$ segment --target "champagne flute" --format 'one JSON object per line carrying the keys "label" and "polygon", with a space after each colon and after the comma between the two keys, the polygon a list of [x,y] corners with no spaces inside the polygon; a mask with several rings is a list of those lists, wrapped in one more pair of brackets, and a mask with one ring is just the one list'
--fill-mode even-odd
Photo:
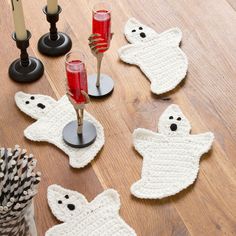
{"label": "champagne flute", "polygon": [[92,144],[96,139],[97,134],[95,126],[90,122],[84,120],[84,114],[85,104],[89,102],[87,80],[87,75],[86,68],[84,62],[84,56],[82,52],[78,51],[74,51],[67,54],[66,56],[66,60],[65,64],[67,79],[66,78],[67,95],[76,112],[77,116],[77,121],[72,121],[65,126],[63,130],[63,138],[66,143],[71,146],[76,148],[80,148],[88,146]]}
{"label": "champagne flute", "polygon": [[89,76],[88,85],[88,94],[93,97],[103,97],[108,95],[112,93],[114,88],[114,82],[110,76],[106,75],[101,73],[101,66],[104,53],[108,50],[110,46],[110,42],[112,38],[111,27],[111,5],[107,2],[100,2],[95,4],[93,8],[93,13],[92,34],[89,38],[89,45],[93,55],[97,58],[97,74],[92,74],[94,75]]}

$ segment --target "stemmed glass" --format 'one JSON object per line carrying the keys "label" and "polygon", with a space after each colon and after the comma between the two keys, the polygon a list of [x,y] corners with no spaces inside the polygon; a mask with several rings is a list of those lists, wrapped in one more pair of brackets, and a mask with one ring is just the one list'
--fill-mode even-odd
{"label": "stemmed glass", "polygon": [[77,116],[77,121],[72,121],[65,126],[63,130],[63,138],[66,143],[71,146],[76,148],[80,148],[85,147],[91,145],[95,141],[97,134],[95,126],[90,122],[84,120],[84,114],[85,104],[90,102],[89,101],[87,82],[87,75],[86,68],[84,62],[84,56],[82,52],[78,51],[74,51],[67,54],[65,63],[67,79],[66,78],[67,90],[67,95],[76,112]]}
{"label": "stemmed glass", "polygon": [[93,97],[102,97],[111,94],[114,88],[114,82],[110,76],[106,75],[101,73],[101,66],[104,53],[108,50],[110,46],[110,42],[112,38],[111,27],[111,5],[107,2],[100,2],[95,4],[93,8],[93,15],[92,34],[89,38],[89,45],[93,55],[97,58],[97,74],[89,75],[88,86],[88,94]]}

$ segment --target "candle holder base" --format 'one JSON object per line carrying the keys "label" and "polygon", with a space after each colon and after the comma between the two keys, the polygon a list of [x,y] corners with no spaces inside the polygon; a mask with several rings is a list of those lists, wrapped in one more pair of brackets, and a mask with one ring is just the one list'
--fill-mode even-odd
{"label": "candle holder base", "polygon": [[88,92],[89,96],[97,98],[100,98],[105,97],[111,94],[113,94],[112,93],[114,89],[114,82],[111,77],[107,76],[109,75],[101,74],[100,81],[100,86],[98,87],[96,86],[97,74],[92,74],[94,75],[90,75],[88,79]]}
{"label": "candle holder base", "polygon": [[9,70],[9,75],[11,79],[17,82],[23,83],[27,83],[35,81],[41,78],[44,73],[44,67],[41,61],[36,58],[32,57],[29,57],[29,62],[28,66],[22,66],[21,60],[19,59],[16,60],[10,65]]}
{"label": "candle holder base", "polygon": [[60,56],[64,55],[71,50],[72,44],[72,42],[70,38],[67,34],[60,32],[59,31],[57,36],[58,36],[56,40],[51,40],[50,37],[50,33],[48,33],[42,36],[39,40],[38,44],[38,48],[39,52],[47,56],[54,57]]}
{"label": "candle holder base", "polygon": [[77,148],[83,148],[88,146],[95,142],[97,135],[96,127],[90,122],[86,121],[84,121],[83,126],[83,132],[82,134],[78,134],[77,131],[77,125],[78,125],[77,121],[72,121],[65,126],[63,130],[63,139],[66,144],[72,147]]}

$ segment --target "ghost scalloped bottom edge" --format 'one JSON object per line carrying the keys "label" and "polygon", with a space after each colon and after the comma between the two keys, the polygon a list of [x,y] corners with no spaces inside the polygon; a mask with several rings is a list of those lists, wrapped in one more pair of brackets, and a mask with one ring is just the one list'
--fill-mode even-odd
{"label": "ghost scalloped bottom edge", "polygon": [[143,164],[141,178],[131,186],[131,193],[138,198],[151,199],[160,199],[174,195],[193,184],[198,175],[200,158],[211,149],[214,138],[214,133],[209,132],[198,134],[190,134],[191,126],[188,120],[177,105],[172,104],[163,112],[159,119],[158,128],[158,132],[153,132],[153,131],[141,128],[134,130],[133,135],[133,141],[135,149],[143,158]]}
{"label": "ghost scalloped bottom edge", "polygon": [[180,43],[182,38],[182,31],[178,28],[172,28],[159,34],[151,28],[141,23],[134,18],[130,18],[126,24],[124,31],[126,39],[131,43],[122,47],[118,51],[121,60],[126,63],[138,66],[141,70],[151,82],[151,91],[155,94],[159,95],[170,91],[177,87],[184,78],[186,78],[188,67],[188,61],[187,57],[180,47]]}

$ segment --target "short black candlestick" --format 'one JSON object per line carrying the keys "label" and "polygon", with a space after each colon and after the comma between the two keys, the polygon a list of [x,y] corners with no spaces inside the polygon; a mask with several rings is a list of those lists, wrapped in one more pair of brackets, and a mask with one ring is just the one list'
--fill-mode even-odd
{"label": "short black candlestick", "polygon": [[17,47],[21,50],[20,58],[15,60],[10,66],[9,69],[9,75],[11,79],[17,82],[23,83],[27,83],[35,81],[42,77],[44,73],[44,67],[42,63],[39,59],[33,57],[29,57],[28,52],[27,54],[27,49],[29,46],[29,39],[31,38],[31,34],[28,30],[27,33],[27,38],[24,40],[18,40],[15,33],[13,33],[12,37],[16,42]]}
{"label": "short black candlestick", "polygon": [[68,52],[69,52],[72,46],[72,42],[70,38],[67,34],[60,32],[57,31],[56,23],[58,22],[59,18],[59,14],[60,14],[62,10],[60,6],[58,6],[58,10],[57,13],[53,14],[49,14],[47,10],[47,6],[43,8],[43,12],[45,13],[47,20],[50,24],[50,32],[46,34],[41,37],[38,43],[38,50],[43,54],[47,56],[54,57],[64,55]]}

